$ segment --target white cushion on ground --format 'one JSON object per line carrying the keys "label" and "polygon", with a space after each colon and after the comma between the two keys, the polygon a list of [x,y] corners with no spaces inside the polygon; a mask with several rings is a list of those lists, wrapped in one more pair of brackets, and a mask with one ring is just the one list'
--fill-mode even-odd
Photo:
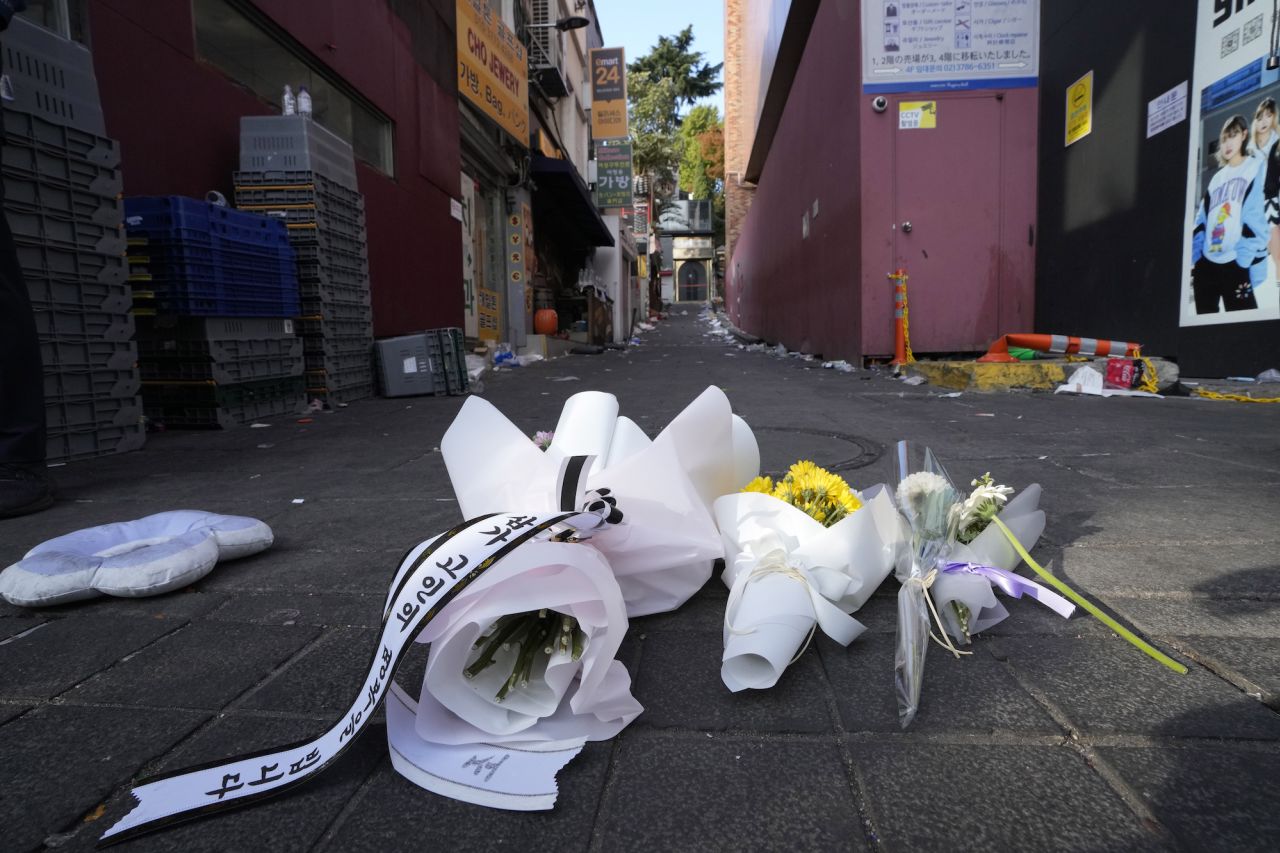
{"label": "white cushion on ground", "polygon": [[183,510],[160,513],[133,521],[101,525],[52,539],[31,549],[23,559],[0,572],[0,595],[14,605],[36,607],[65,603],[104,594],[125,597],[140,597],[162,593],[189,585],[210,572],[219,560],[234,559],[263,551],[274,542],[270,527],[257,519],[197,511]]}

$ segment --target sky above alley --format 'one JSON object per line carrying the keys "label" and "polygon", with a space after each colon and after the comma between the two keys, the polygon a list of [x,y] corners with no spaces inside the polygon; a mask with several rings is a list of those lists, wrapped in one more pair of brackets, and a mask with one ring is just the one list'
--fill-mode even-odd
{"label": "sky above alley", "polygon": [[[718,0],[594,0],[605,46],[625,48],[626,61],[631,62],[650,51],[660,36],[674,36],[686,26],[692,25],[694,34],[693,49],[703,52],[705,61],[711,64],[723,63],[724,53],[723,3]],[[713,97],[702,102],[714,104],[723,116],[723,89]],[[720,78],[723,83],[723,70]]]}

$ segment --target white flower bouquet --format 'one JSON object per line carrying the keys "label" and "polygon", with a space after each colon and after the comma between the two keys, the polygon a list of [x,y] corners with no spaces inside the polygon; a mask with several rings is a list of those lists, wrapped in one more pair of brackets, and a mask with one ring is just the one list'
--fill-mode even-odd
{"label": "white flower bouquet", "polygon": [[[395,769],[418,785],[449,797],[507,809],[549,808],[555,799],[554,773],[588,741],[612,738],[643,710],[630,693],[631,678],[616,655],[627,627],[624,602],[608,562],[595,549],[578,542],[532,541],[509,553],[464,590],[417,639],[432,646],[417,703],[396,687],[388,705],[388,737]],[[462,766],[468,756],[488,755],[483,765],[502,764],[492,773]]]}
{"label": "white flower bouquet", "polygon": [[529,512],[569,508],[578,497],[561,494],[559,473],[567,458],[585,455],[594,457],[584,479],[586,490],[609,495],[626,520],[592,536],[591,545],[606,556],[621,587],[629,617],[676,609],[704,584],[724,550],[710,510],[715,498],[741,488],[758,473],[759,453],[748,425],[732,413],[727,397],[716,387],[705,390],[652,441],[627,417],[619,417],[616,397],[600,392],[582,392],[568,398],[545,452],[485,400],[470,396],[442,440],[441,449],[463,515],[468,518],[516,507]]}
{"label": "white flower bouquet", "polygon": [[817,628],[846,646],[866,628],[849,614],[861,607],[892,569],[903,536],[899,518],[883,485],[858,494],[840,478],[808,462],[800,462],[775,486],[769,478],[759,478],[743,493],[719,498],[713,508],[725,542],[726,568],[722,578],[731,590],[726,608],[721,678],[731,691],[772,688],[788,665],[798,659]]}
{"label": "white flower bouquet", "polygon": [[1034,483],[1011,501],[1012,488],[995,483],[988,472],[972,482],[973,491],[961,496],[930,449],[924,448],[922,460],[913,458],[912,447],[906,442],[897,443],[897,463],[900,480],[896,492],[898,504],[911,529],[910,546],[900,556],[896,574],[903,585],[899,593],[898,641],[895,653],[895,680],[902,726],[908,726],[917,712],[926,650],[931,633],[930,616],[939,624],[944,638],[933,638],[957,655],[963,654],[945,636],[967,645],[972,635],[1001,622],[1009,614],[993,593],[996,587],[1011,597],[1029,596],[1068,618],[1074,611],[1074,605],[1053,591],[1012,572],[1022,560],[1022,552],[1035,546],[1045,526],[1045,515],[1038,507],[1041,489]]}

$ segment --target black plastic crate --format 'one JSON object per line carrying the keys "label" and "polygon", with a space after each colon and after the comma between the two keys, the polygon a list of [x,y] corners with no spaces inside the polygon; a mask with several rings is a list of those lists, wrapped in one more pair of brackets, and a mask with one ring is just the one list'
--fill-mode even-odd
{"label": "black plastic crate", "polygon": [[91,430],[47,433],[46,448],[47,462],[68,462],[137,450],[143,447],[146,437],[145,428],[140,425],[101,427]]}

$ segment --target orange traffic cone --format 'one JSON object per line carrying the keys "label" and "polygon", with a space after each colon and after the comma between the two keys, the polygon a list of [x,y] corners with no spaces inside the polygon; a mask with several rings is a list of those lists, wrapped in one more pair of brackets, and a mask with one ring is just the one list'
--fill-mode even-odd
{"label": "orange traffic cone", "polygon": [[990,347],[986,355],[978,359],[978,363],[1013,363],[1019,360],[1008,353],[1010,346],[1058,354],[1076,354],[1090,356],[1140,356],[1140,344],[1071,336],[1023,333],[1019,334],[1007,334],[996,340]]}
{"label": "orange traffic cone", "polygon": [[916,361],[911,352],[907,329],[907,302],[906,285],[907,275],[904,269],[900,268],[887,277],[895,282],[894,305],[894,319],[895,357],[891,362],[891,366],[900,366]]}

